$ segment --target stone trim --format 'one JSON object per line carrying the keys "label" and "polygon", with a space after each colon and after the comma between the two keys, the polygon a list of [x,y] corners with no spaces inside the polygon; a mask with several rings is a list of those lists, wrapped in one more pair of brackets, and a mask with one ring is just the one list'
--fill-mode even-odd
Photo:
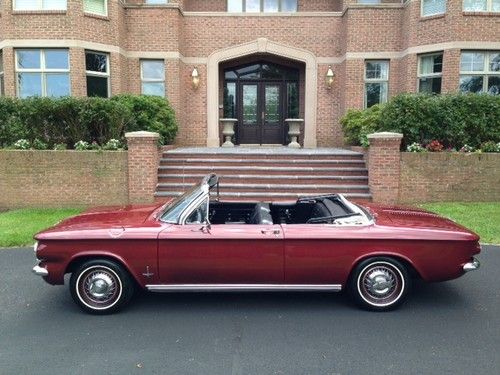
{"label": "stone trim", "polygon": [[219,63],[241,57],[258,53],[266,53],[306,63],[305,92],[306,103],[305,108],[305,113],[304,148],[315,148],[317,144],[316,135],[317,87],[317,59],[311,52],[271,41],[266,38],[258,38],[255,41],[225,48],[214,52],[208,57],[207,72],[207,147],[219,147],[220,143],[219,134],[219,116],[218,112],[219,104]]}

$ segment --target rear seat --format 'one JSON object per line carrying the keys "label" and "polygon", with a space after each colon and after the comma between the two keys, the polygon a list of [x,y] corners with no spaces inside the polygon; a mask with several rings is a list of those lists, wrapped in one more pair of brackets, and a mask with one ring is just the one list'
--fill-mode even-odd
{"label": "rear seat", "polygon": [[264,203],[261,202],[257,203],[252,214],[250,218],[250,224],[272,225],[273,223],[270,207],[268,203]]}

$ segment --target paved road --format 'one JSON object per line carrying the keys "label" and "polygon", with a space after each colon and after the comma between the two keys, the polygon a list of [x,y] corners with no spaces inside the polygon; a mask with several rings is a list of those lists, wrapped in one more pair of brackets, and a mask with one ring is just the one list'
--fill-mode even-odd
{"label": "paved road", "polygon": [[313,293],[307,294],[188,294],[138,296],[127,310],[113,316],[92,316],[82,313],[73,303],[66,287],[51,287],[28,272],[34,261],[31,249],[13,250],[0,250],[0,374],[314,374],[500,374],[500,248],[487,247],[479,257],[483,264],[481,270],[450,282],[428,285],[421,283],[416,286],[407,304],[400,310],[389,313],[373,313],[357,310],[340,294]]}

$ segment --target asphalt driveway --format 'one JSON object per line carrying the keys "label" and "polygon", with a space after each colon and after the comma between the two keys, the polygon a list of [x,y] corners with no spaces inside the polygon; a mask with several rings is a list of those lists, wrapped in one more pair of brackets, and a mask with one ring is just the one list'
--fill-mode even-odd
{"label": "asphalt driveway", "polygon": [[416,285],[407,303],[398,311],[387,313],[370,313],[354,308],[342,294],[313,293],[305,294],[187,294],[141,295],[134,299],[132,305],[121,313],[109,316],[92,316],[82,313],[73,303],[66,287],[51,287],[30,272],[34,259],[32,249],[0,250],[0,374],[312,374],[372,374],[376,373],[415,374],[500,374],[500,248],[489,246],[479,257],[483,268],[457,280],[444,283]]}

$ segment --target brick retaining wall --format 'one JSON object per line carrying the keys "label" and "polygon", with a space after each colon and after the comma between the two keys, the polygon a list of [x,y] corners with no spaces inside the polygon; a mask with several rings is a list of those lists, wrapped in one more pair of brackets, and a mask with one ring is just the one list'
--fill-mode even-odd
{"label": "brick retaining wall", "polygon": [[402,152],[401,156],[399,201],[404,202],[466,201],[500,201],[500,153],[471,154],[453,153],[412,153]]}

